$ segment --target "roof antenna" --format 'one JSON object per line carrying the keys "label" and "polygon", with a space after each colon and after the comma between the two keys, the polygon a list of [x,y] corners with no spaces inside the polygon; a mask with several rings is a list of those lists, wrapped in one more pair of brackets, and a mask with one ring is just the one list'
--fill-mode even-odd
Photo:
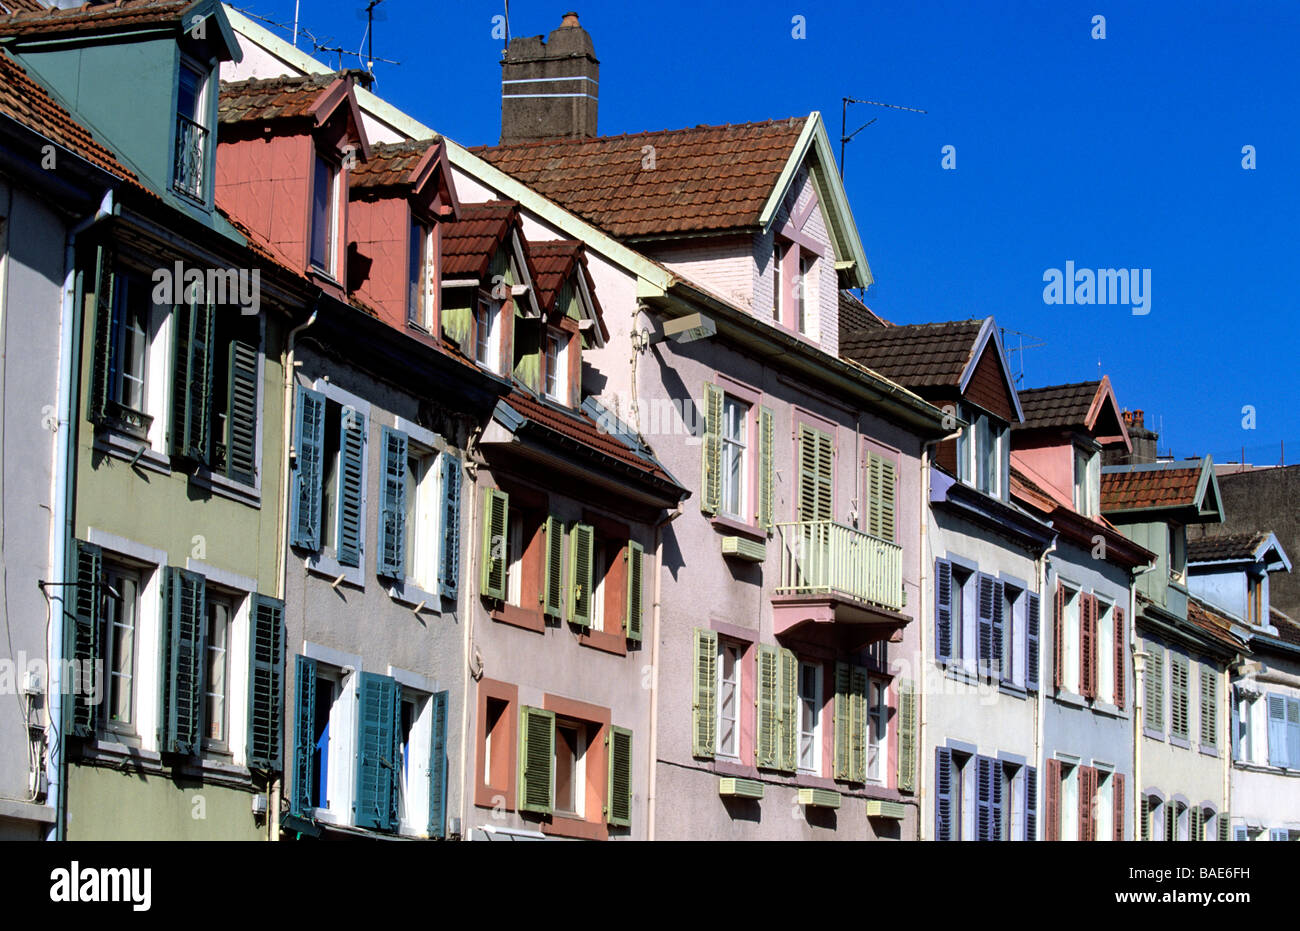
{"label": "roof antenna", "polygon": [[[1040,348],[1047,344],[1045,340],[1017,331],[999,327],[999,331],[1006,356],[1008,369],[1012,371],[1016,384],[1017,390],[1023,388],[1024,374],[1024,354],[1027,349]],[[1019,337],[1017,346],[1010,346],[1006,339],[1007,333]],[[1012,353],[1019,353],[1020,364],[1018,370],[1012,358]]]}
{"label": "roof antenna", "polygon": [[[368,43],[365,67],[373,78],[374,73],[373,67],[376,60],[384,61],[388,63],[399,64],[385,59],[376,59],[373,52],[373,22],[378,21],[387,21],[386,11],[375,9],[385,0],[369,0],[365,8],[357,10],[357,17],[367,19],[367,25],[366,34],[363,38],[363,43]],[[360,58],[360,49],[358,49],[358,58]]]}
{"label": "roof antenna", "polygon": [[876,121],[876,117],[870,120],[851,133],[847,133],[847,117],[848,107],[852,104],[867,104],[882,107],[903,110],[923,114],[927,114],[926,110],[868,100],[862,100],[846,96],[842,98],[842,119],[840,144],[840,176],[842,181],[844,176],[845,146],[860,132]]}

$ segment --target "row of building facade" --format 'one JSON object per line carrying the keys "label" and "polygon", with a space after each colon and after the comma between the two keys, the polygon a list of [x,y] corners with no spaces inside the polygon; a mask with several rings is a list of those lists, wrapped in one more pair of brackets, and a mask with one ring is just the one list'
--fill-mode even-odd
{"label": "row of building facade", "polygon": [[1291,571],[1285,548],[1266,526],[1229,535],[1211,460],[1158,461],[1139,414],[1120,408],[1110,381],[1017,388],[993,318],[895,326],[851,295],[873,280],[820,116],[620,136],[597,136],[595,48],[573,13],[545,39],[512,39],[503,62],[502,145],[466,150],[376,96],[365,72],[335,72],[214,0],[132,0],[48,10],[37,0],[5,0],[0,26],[0,160],[3,251],[3,586],[11,657],[0,719],[0,836],[39,838],[838,839],[1125,840],[1300,839],[1300,627],[1269,604],[1269,574]]}

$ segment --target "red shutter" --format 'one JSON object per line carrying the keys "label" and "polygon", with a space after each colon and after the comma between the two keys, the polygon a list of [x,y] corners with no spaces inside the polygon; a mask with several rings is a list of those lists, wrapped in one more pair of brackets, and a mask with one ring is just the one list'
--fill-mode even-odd
{"label": "red shutter", "polygon": [[[1052,759],[1046,762],[1046,792],[1045,839],[1049,841],[1055,841],[1060,839],[1060,810],[1061,768],[1060,761]],[[1058,596],[1058,605],[1060,600]]]}
{"label": "red shutter", "polygon": [[1078,840],[1083,841],[1094,841],[1096,836],[1095,823],[1095,807],[1097,783],[1097,772],[1094,768],[1080,766],[1078,780],[1080,789],[1079,794],[1079,823]]}
{"label": "red shutter", "polygon": [[1114,611],[1114,696],[1117,707],[1122,710],[1125,708],[1126,669],[1127,641],[1124,609],[1117,606]]}
{"label": "red shutter", "polygon": [[1062,690],[1064,679],[1064,627],[1065,595],[1064,588],[1058,583],[1055,600],[1054,625],[1054,686],[1057,691]]}
{"label": "red shutter", "polygon": [[1125,811],[1124,804],[1124,776],[1118,772],[1111,776],[1112,790],[1113,830],[1112,839],[1119,842],[1124,840]]}
{"label": "red shutter", "polygon": [[1080,694],[1086,698],[1096,698],[1095,680],[1096,666],[1095,646],[1096,642],[1096,601],[1094,596],[1080,594],[1079,599],[1080,623],[1080,663],[1079,678]]}

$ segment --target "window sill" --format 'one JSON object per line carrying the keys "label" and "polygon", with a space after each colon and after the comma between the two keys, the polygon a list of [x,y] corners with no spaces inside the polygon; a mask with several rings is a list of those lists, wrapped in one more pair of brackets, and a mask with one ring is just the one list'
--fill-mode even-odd
{"label": "window sill", "polygon": [[308,571],[333,581],[342,577],[342,582],[362,590],[365,588],[362,566],[353,567],[340,565],[335,558],[322,553],[312,553],[304,562],[304,566]]}
{"label": "window sill", "polygon": [[1115,718],[1122,719],[1127,717],[1125,710],[1111,703],[1102,701],[1097,701],[1092,705],[1092,710],[1096,713]]}
{"label": "window sill", "polygon": [[147,444],[113,432],[97,431],[94,448],[115,458],[136,463],[149,470],[165,476],[170,476],[172,472],[170,459]]}
{"label": "window sill", "polygon": [[201,468],[191,477],[195,484],[223,497],[255,507],[261,507],[261,498],[260,489],[243,484],[218,473],[213,473],[205,468]]}
{"label": "window sill", "polygon": [[608,827],[602,823],[590,822],[583,819],[553,815],[549,821],[542,822],[542,830],[543,834],[588,840],[608,840]]}
{"label": "window sill", "polygon": [[502,604],[490,611],[492,620],[512,626],[539,633],[544,633],[546,628],[544,615],[540,609],[530,610],[507,604]]}
{"label": "window sill", "polygon": [[1087,709],[1087,702],[1082,696],[1072,691],[1066,690],[1056,691],[1053,697],[1058,703],[1081,709]]}
{"label": "window sill", "polygon": [[1027,690],[1023,687],[1009,681],[1001,681],[999,684],[999,691],[1004,694],[1021,699],[1025,699],[1029,696]]}
{"label": "window sill", "polygon": [[611,633],[586,629],[580,636],[579,641],[581,645],[605,652],[622,656],[627,656],[627,644],[626,637],[621,633]]}
{"label": "window sill", "polygon": [[1143,736],[1150,739],[1162,742],[1166,740],[1164,732],[1150,729],[1143,726]]}
{"label": "window sill", "polygon": [[767,532],[755,525],[745,523],[737,519],[722,514],[718,514],[711,518],[712,525],[717,532],[727,534],[736,534],[747,538],[755,542],[766,543],[768,536]]}
{"label": "window sill", "polygon": [[1170,745],[1184,749],[1191,749],[1190,738],[1182,738],[1171,735],[1169,739]]}
{"label": "window sill", "polygon": [[981,684],[981,678],[972,671],[958,662],[939,662],[938,664],[948,678],[971,685],[977,685]]}
{"label": "window sill", "polygon": [[1199,751],[1201,754],[1218,759],[1222,756],[1218,747],[1210,746],[1200,746]]}
{"label": "window sill", "polygon": [[419,586],[404,580],[396,581],[389,580],[385,586],[387,593],[392,600],[404,605],[408,606],[417,611],[426,611],[437,614],[441,613],[441,599],[438,595],[431,593]]}
{"label": "window sill", "polygon": [[[514,800],[510,792],[506,789],[483,784],[475,785],[474,798],[474,805],[481,808],[492,809],[501,808],[505,810],[514,810]],[[510,765],[514,765],[513,759]]]}

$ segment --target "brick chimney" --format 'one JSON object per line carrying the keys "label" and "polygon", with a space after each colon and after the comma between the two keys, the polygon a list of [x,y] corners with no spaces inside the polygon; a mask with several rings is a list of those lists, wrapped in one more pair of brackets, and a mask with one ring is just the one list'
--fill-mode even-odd
{"label": "brick chimney", "polygon": [[502,60],[502,124],[500,142],[506,144],[553,138],[589,138],[597,135],[597,117],[599,64],[590,35],[579,25],[577,12],[565,13],[560,25],[544,39],[540,36],[512,38]]}
{"label": "brick chimney", "polygon": [[1127,410],[1120,412],[1132,443],[1132,455],[1125,453],[1122,448],[1103,451],[1103,465],[1112,465],[1145,464],[1156,461],[1158,435],[1144,426],[1144,409]]}

